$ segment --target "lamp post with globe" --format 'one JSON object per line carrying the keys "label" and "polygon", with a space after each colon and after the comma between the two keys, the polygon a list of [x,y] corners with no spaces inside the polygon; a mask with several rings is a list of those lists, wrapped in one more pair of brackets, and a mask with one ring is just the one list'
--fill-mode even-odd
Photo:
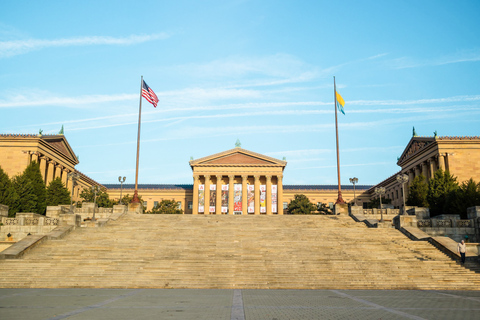
{"label": "lamp post with globe", "polygon": [[400,174],[396,176],[397,181],[402,185],[402,189],[403,207],[403,214],[406,214],[405,205],[405,184],[408,182],[409,178],[406,174]]}

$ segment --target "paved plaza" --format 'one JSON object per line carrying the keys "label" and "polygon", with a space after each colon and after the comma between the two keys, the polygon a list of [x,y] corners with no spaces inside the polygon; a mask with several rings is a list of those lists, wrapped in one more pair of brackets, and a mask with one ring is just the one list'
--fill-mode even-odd
{"label": "paved plaza", "polygon": [[210,319],[248,319],[275,320],[286,319],[480,319],[480,291],[424,291],[402,290],[221,290],[207,289],[203,290],[185,289],[0,289],[0,319],[47,320],[73,319],[77,320],[108,319]]}

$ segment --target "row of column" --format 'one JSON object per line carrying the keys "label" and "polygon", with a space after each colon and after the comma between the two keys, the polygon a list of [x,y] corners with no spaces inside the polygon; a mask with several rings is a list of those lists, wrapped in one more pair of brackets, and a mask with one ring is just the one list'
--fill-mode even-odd
{"label": "row of column", "polygon": [[36,161],[40,166],[40,171],[42,175],[44,182],[47,186],[54,179],[60,177],[62,181],[62,183],[66,186],[68,190],[71,190],[72,185],[72,181],[69,179],[67,179],[68,175],[72,170],[64,166],[42,154],[38,152],[27,151],[28,159],[28,165],[32,161]]}
{"label": "row of column", "polygon": [[[273,176],[271,175],[194,175],[193,194],[193,214],[271,214],[283,214],[283,202],[282,204],[283,195],[282,176],[278,175]],[[253,186],[253,201],[254,205],[253,210],[248,207],[249,202],[248,195],[250,186]],[[264,188],[265,204],[265,212],[261,212],[261,188]],[[222,205],[222,192],[224,195],[228,194],[228,207]],[[210,199],[211,185],[215,185],[214,190],[215,199]],[[241,212],[239,209],[239,203],[238,198],[241,193]],[[249,177],[253,177],[255,183],[249,184]],[[214,204],[214,211],[210,210],[210,203]],[[241,191],[235,190],[236,184],[238,189],[241,184]],[[224,183],[224,177],[228,177],[228,182]],[[265,181],[265,185],[261,185],[262,177]],[[271,181],[276,179],[276,185]],[[200,183],[203,177],[204,183]],[[228,188],[228,193],[224,190]],[[213,177],[216,181],[212,182]],[[203,204],[203,213],[202,210],[202,202]]]}
{"label": "row of column", "polygon": [[432,157],[414,166],[413,168],[409,169],[407,173],[409,177],[408,185],[410,186],[413,181],[413,179],[421,174],[426,177],[427,181],[433,178],[435,171],[439,169],[444,170],[449,170],[449,153],[443,153],[433,157]]}

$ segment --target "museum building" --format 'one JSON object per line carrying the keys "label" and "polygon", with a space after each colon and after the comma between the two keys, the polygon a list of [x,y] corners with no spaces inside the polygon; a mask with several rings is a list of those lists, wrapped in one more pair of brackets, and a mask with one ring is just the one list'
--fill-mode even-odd
{"label": "museum building", "polygon": [[[284,170],[287,162],[237,147],[226,151],[190,161],[193,184],[138,184],[138,193],[142,198],[145,210],[150,210],[163,200],[174,200],[185,214],[283,214],[288,204],[296,194],[304,194],[314,203],[324,203],[332,208],[338,196],[338,185],[283,185]],[[364,206],[373,198],[377,197],[374,190],[379,187],[384,187],[386,192],[384,196],[392,201],[393,206],[398,208],[403,205],[402,190],[405,186],[405,197],[414,178],[422,173],[428,180],[432,178],[435,171],[439,169],[447,170],[456,177],[460,183],[471,178],[480,182],[480,137],[419,137],[414,135],[396,163],[402,168],[398,172],[374,186],[356,185],[342,185],[342,194],[345,201],[350,203],[355,200],[356,205]],[[75,169],[78,159],[63,134],[53,135],[36,135],[0,134],[0,165],[10,178],[21,173],[31,161],[37,161],[40,165],[41,173],[47,186],[55,177],[60,177],[69,190],[73,190],[73,200],[78,201],[81,190],[95,185],[106,188],[111,199],[120,199],[120,193],[133,195],[134,184],[123,184],[122,190],[120,183],[108,184],[101,184]],[[397,179],[397,175],[406,175],[409,181],[403,185]],[[75,181],[71,180],[72,172],[76,177]]]}

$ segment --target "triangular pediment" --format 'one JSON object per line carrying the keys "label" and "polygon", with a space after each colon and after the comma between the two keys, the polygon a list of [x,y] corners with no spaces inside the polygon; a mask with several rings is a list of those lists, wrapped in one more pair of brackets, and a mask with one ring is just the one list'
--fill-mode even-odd
{"label": "triangular pediment", "polygon": [[79,162],[77,158],[69,144],[66,139],[63,135],[54,135],[50,136],[42,136],[41,139],[47,143],[49,145],[64,155],[75,163]]}
{"label": "triangular pediment", "polygon": [[243,149],[239,148],[235,148],[224,152],[205,157],[195,160],[190,161],[190,164],[192,167],[197,166],[243,166],[280,166],[284,167],[287,162],[256,153]]}
{"label": "triangular pediment", "polygon": [[408,159],[419,153],[423,150],[429,145],[435,141],[435,138],[429,137],[413,137],[410,141],[409,143],[402,154],[397,163],[398,164],[402,163]]}

